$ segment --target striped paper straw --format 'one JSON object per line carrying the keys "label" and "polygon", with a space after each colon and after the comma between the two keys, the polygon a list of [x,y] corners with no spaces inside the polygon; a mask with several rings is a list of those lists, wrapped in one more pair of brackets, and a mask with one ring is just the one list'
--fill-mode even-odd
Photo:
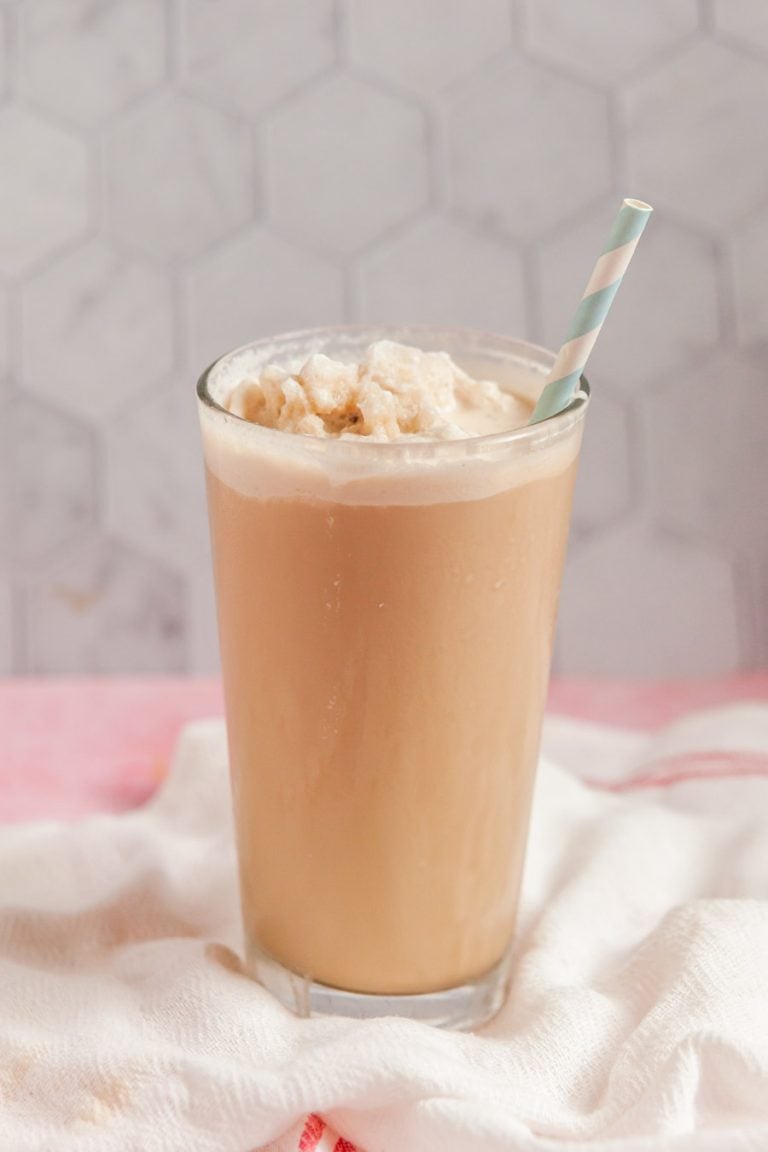
{"label": "striped paper straw", "polygon": [[578,394],[580,380],[588,359],[652,210],[648,204],[632,199],[625,199],[614,222],[607,244],[595,265],[583,296],[551,372],[550,379],[540,397],[529,422],[533,424],[562,412]]}

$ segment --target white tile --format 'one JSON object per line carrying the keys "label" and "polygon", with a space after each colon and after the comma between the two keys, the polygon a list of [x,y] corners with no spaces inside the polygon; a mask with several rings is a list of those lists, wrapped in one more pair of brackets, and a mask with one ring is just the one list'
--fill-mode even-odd
{"label": "white tile", "polygon": [[[590,359],[588,374],[595,390],[596,403],[604,391],[637,390],[672,377],[677,368],[691,362],[716,346],[720,336],[718,306],[717,270],[713,243],[673,223],[658,210],[651,217]],[[552,237],[539,248],[539,309],[542,321],[541,341],[555,349],[562,342],[595,260],[604,244],[620,200],[611,200],[567,230]]]}
{"label": "white tile", "polygon": [[[13,420],[6,419],[0,420],[0,560],[6,558],[10,553],[15,543],[12,534],[16,484],[14,476],[15,466],[15,455],[12,447],[15,436]],[[19,399],[8,387],[0,392],[0,403],[8,406],[8,411],[13,413],[13,406]]]}
{"label": "white tile", "polygon": [[191,373],[187,389],[175,391],[163,391],[153,398],[145,394],[134,408],[108,429],[104,445],[106,480],[104,499],[104,518],[111,536],[134,546],[143,553],[171,566],[188,564],[207,554],[208,541],[202,456],[193,377]]}
{"label": "white tile", "polygon": [[605,390],[598,390],[591,402],[586,421],[574,501],[573,518],[575,528],[581,532],[590,532],[619,520],[630,510],[635,495],[632,484],[633,454],[629,436],[629,413],[622,402]]}
{"label": "white tile", "polygon": [[455,323],[522,335],[526,333],[524,276],[520,254],[511,242],[486,237],[438,213],[420,220],[404,234],[383,244],[362,260],[359,272],[362,318],[377,322]]}
{"label": "white tile", "polygon": [[733,233],[730,248],[733,272],[735,309],[739,338],[744,344],[768,343],[768,208],[760,216]]}
{"label": "white tile", "polygon": [[768,665],[768,614],[765,609],[768,602],[768,560],[764,559],[757,565],[758,569],[756,575],[753,601],[752,620],[754,661],[753,666],[757,669],[765,670]]}
{"label": "white tile", "polygon": [[97,479],[93,443],[88,431],[80,422],[30,399],[16,396],[8,406],[2,466],[11,499],[6,515],[6,537],[10,554],[19,562],[36,562],[55,553],[57,549],[82,535],[95,522],[97,513]]}
{"label": "white tile", "polygon": [[8,676],[12,673],[14,666],[13,637],[13,615],[12,592],[10,584],[6,579],[0,578],[0,676]]}
{"label": "white tile", "polygon": [[0,286],[0,377],[5,376],[9,369],[10,357],[11,326],[10,322],[8,293],[4,287]]}
{"label": "white tile", "polygon": [[10,69],[9,66],[9,53],[10,49],[8,31],[8,13],[6,9],[0,9],[0,95],[5,95],[8,86]]}
{"label": "white tile", "polygon": [[652,677],[724,676],[739,669],[738,631],[732,574],[725,559],[697,545],[689,545],[652,535],[646,528],[628,523],[571,552],[566,568],[558,622],[560,674],[567,676]]}
{"label": "white tile", "polygon": [[614,83],[651,61],[655,55],[668,49],[694,32],[699,24],[696,0],[654,0],[653,4],[642,5],[633,0],[580,0],[577,4],[554,0],[527,0],[525,15],[526,39],[536,55],[564,67],[565,71],[582,73],[586,79],[597,85]]}
{"label": "white tile", "polygon": [[87,221],[88,170],[85,146],[82,141],[28,112],[10,106],[0,110],[0,169],[3,175],[0,181],[0,267],[6,276],[21,273],[69,239],[85,229]]}
{"label": "white tile", "polygon": [[590,88],[536,64],[512,58],[476,75],[453,94],[447,108],[449,183],[451,201],[471,219],[494,223],[515,237],[529,241],[600,195],[610,184],[610,158],[607,107],[604,97]]}
{"label": "white tile", "polygon": [[38,394],[54,400],[56,404],[92,419],[106,418],[170,369],[173,353],[173,321],[170,288],[166,277],[145,260],[128,256],[103,241],[93,241],[71,252],[27,282],[22,293],[23,368],[26,387]]}
{"label": "white tile", "polygon": [[333,0],[215,0],[182,0],[182,50],[184,85],[249,116],[255,115],[291,94],[333,64],[335,57]]}
{"label": "white tile", "polygon": [[348,51],[351,62],[406,88],[428,94],[437,91],[457,78],[480,68],[487,59],[502,49],[511,39],[510,6],[507,0],[483,0],[481,11],[475,0],[389,0],[385,5],[378,0],[347,0]]}
{"label": "white tile", "polygon": [[343,283],[341,271],[332,263],[273,235],[265,228],[255,227],[196,262],[185,277],[190,361],[198,373],[222,353],[259,337],[297,328],[338,323],[344,318]]}
{"label": "white tile", "polygon": [[22,26],[23,91],[31,102],[80,124],[103,122],[118,112],[134,98],[162,81],[165,67],[165,12],[162,0],[69,0],[35,0],[21,6]]}
{"label": "white tile", "polygon": [[652,508],[659,523],[713,542],[734,553],[768,556],[768,518],[765,496],[768,491],[768,394],[764,359],[724,352],[680,373],[669,385],[640,397],[646,419],[647,473]]}
{"label": "white tile", "polygon": [[164,93],[140,106],[110,129],[104,146],[106,220],[116,235],[154,255],[169,257],[192,256],[245,222],[253,215],[254,158],[250,133],[247,126],[194,100]]}
{"label": "white tile", "polygon": [[754,555],[750,557],[743,557],[737,562],[736,573],[741,625],[742,648],[745,658],[745,669],[764,670],[768,667],[768,613],[765,608],[768,603],[768,556]]}
{"label": "white tile", "polygon": [[633,194],[702,225],[714,228],[726,228],[766,199],[766,153],[768,149],[768,66],[728,47],[703,39],[659,66],[656,70],[625,89],[628,173]]}
{"label": "white tile", "polygon": [[30,670],[36,674],[119,673],[178,673],[185,669],[183,588],[181,578],[114,541],[104,540],[84,547],[78,555],[57,567],[31,587],[29,595],[29,636]]}
{"label": "white tile", "polygon": [[217,675],[220,670],[220,663],[215,600],[211,564],[205,563],[187,570],[186,577],[187,633],[187,670],[190,674],[206,676]]}
{"label": "white tile", "polygon": [[[0,0],[0,397],[7,419],[0,418],[0,676],[13,667],[8,589],[34,584],[32,655],[40,668],[214,670],[217,650],[194,393],[198,370],[224,349],[271,332],[344,320],[346,288],[357,285],[362,319],[461,323],[513,332],[558,345],[623,193],[646,197],[657,207],[591,360],[594,391],[573,513],[578,609],[569,609],[568,572],[560,646],[562,672],[696,674],[766,661],[768,560],[762,504],[766,481],[764,353],[768,347],[768,0],[657,0],[649,5],[578,0],[190,0]],[[697,9],[711,18],[711,33],[695,32]],[[56,583],[47,574],[67,560],[75,567]],[[100,522],[112,541],[91,546]],[[740,353],[728,350],[734,320]],[[609,125],[607,88],[618,103]],[[736,648],[735,596],[742,650]],[[107,241],[85,240],[99,228]]]}
{"label": "white tile", "polygon": [[768,6],[764,0],[714,0],[714,17],[716,29],[732,36],[746,45],[768,53]]}
{"label": "white tile", "polygon": [[427,197],[427,144],[424,117],[416,107],[347,76],[334,77],[272,114],[267,137],[270,216],[294,237],[333,253],[350,254],[376,239],[381,232],[422,207]]}

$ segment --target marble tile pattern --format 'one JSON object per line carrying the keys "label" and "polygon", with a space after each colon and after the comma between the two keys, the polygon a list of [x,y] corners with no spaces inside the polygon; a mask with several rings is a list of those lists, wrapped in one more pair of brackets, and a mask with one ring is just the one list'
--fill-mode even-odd
{"label": "marble tile pattern", "polygon": [[414,0],[0,0],[0,674],[207,672],[217,667],[214,611],[193,385],[200,369],[228,347],[281,329],[358,320],[450,322],[513,332],[548,345],[558,344],[620,196],[630,193],[653,202],[657,210],[589,369],[596,397],[586,436],[557,638],[556,671],[567,675],[684,676],[746,670],[768,662],[768,5],[756,0]]}

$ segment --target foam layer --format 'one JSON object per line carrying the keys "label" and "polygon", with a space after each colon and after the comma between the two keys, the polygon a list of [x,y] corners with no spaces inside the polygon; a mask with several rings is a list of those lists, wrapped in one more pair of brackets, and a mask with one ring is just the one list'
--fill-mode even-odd
{"label": "foam layer", "polygon": [[247,348],[222,359],[209,373],[209,391],[220,408],[200,407],[206,465],[221,481],[243,495],[263,499],[303,499],[362,505],[421,504],[482,498],[566,469],[580,449],[580,420],[578,414],[522,429],[545,383],[548,365],[511,360],[458,366],[444,353],[428,353],[383,341],[371,346],[357,363],[344,364],[319,354],[277,368]]}
{"label": "foam layer", "polygon": [[473,379],[444,352],[430,352],[382,339],[370,345],[359,363],[344,363],[319,353],[312,354],[299,368],[269,364],[259,375],[236,384],[225,405],[232,413],[263,427],[322,438],[364,438],[381,443],[404,439],[453,440],[524,426],[530,415],[530,407],[520,398],[502,391],[494,381]]}

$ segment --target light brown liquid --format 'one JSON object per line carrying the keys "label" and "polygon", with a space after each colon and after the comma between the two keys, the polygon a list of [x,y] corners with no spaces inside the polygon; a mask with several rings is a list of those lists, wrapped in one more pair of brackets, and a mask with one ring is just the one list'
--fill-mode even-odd
{"label": "light brown liquid", "polygon": [[576,435],[562,467],[482,498],[425,503],[338,503],[323,499],[260,498],[234,489],[208,468],[208,486],[245,926],[249,956],[261,951],[301,976],[351,991],[396,994],[448,988],[488,972],[504,955],[513,932],[578,447]]}

